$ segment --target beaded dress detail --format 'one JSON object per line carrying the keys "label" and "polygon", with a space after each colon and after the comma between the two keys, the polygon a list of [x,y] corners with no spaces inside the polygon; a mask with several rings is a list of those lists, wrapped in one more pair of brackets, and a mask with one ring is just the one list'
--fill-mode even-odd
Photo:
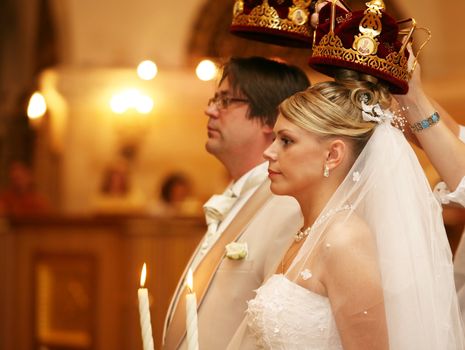
{"label": "beaded dress detail", "polygon": [[302,350],[306,349],[319,350],[343,350],[328,298],[312,292],[290,281],[284,275],[280,274],[269,278],[267,282],[256,291],[256,297],[248,302],[248,308],[247,312],[249,329],[256,339],[257,348],[262,349]]}

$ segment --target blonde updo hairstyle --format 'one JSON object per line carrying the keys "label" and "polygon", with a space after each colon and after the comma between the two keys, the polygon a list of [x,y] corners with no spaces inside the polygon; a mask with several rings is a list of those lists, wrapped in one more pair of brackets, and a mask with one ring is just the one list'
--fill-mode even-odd
{"label": "blonde updo hairstyle", "polygon": [[282,116],[296,125],[306,130],[317,134],[323,137],[344,137],[352,142],[354,157],[358,156],[369,139],[377,123],[364,121],[362,117],[362,98],[368,106],[378,104],[385,110],[391,105],[392,97],[385,85],[372,76],[345,69],[338,71],[335,77],[335,81],[324,82],[316,84],[304,91],[295,94],[282,102],[279,109]]}

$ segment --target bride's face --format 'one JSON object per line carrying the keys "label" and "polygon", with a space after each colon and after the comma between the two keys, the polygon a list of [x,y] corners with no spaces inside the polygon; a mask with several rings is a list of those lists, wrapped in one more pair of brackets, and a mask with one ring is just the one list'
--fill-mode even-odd
{"label": "bride's face", "polygon": [[323,179],[323,169],[327,155],[326,148],[326,142],[320,137],[295,125],[280,115],[277,120],[274,130],[275,134],[275,141],[264,151],[264,156],[269,162],[269,177],[271,181],[271,189],[273,193],[280,195],[289,195],[297,197],[309,191]]}

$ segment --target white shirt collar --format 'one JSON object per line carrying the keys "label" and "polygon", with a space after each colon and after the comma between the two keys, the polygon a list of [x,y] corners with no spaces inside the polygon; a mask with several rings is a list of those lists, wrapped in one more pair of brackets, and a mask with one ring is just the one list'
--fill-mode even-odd
{"label": "white shirt collar", "polygon": [[231,189],[235,196],[239,197],[242,193],[242,191],[247,181],[250,179],[250,180],[254,177],[266,178],[266,177],[268,173],[268,162],[266,161],[256,166],[243,175],[237,180],[236,181],[231,183],[231,184],[227,187]]}

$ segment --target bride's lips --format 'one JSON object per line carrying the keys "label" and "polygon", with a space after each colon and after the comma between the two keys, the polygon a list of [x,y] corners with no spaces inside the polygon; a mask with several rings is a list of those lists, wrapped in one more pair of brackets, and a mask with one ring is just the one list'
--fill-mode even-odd
{"label": "bride's lips", "polygon": [[268,169],[269,177],[270,179],[274,177],[276,177],[276,176],[281,174],[280,172],[274,171],[270,169]]}

